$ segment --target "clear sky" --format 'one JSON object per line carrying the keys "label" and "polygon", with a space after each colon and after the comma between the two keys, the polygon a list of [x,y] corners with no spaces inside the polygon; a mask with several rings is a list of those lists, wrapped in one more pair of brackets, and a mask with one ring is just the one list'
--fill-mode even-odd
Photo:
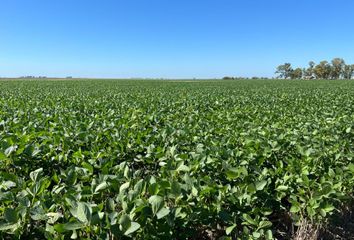
{"label": "clear sky", "polygon": [[285,62],[290,62],[297,66],[305,66],[311,60],[317,61],[325,59],[330,60],[335,57],[342,57],[349,63],[354,63],[354,0],[158,0],[0,0],[0,76],[15,77],[25,75],[35,75],[58,76],[123,78],[129,77],[200,78],[212,78],[226,76],[273,76],[275,66]]}

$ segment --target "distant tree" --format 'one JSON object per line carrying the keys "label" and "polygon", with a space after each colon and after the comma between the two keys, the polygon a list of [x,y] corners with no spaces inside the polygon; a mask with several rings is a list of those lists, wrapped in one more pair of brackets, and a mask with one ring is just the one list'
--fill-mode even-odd
{"label": "distant tree", "polygon": [[313,79],[314,77],[314,68],[316,64],[314,63],[316,62],[310,61],[309,63],[309,67],[303,71],[304,73],[304,78],[307,79]]}
{"label": "distant tree", "polygon": [[303,72],[301,68],[296,68],[296,69],[290,72],[290,78],[293,79],[301,79],[303,75]]}
{"label": "distant tree", "polygon": [[331,69],[331,73],[330,75],[331,79],[340,79],[340,78],[343,73],[344,68],[345,64],[345,61],[343,59],[339,58],[334,58],[331,62],[332,64]]}
{"label": "distant tree", "polygon": [[352,65],[345,65],[343,71],[343,78],[346,79],[351,79],[353,77],[354,73],[354,64]]}
{"label": "distant tree", "polygon": [[326,61],[322,61],[317,65],[315,66],[313,70],[315,75],[316,79],[329,79],[330,77],[332,68],[330,64]]}
{"label": "distant tree", "polygon": [[335,58],[330,62],[326,61],[322,61],[318,64],[312,61],[310,61],[307,68],[299,68],[293,69],[290,63],[286,63],[278,66],[275,73],[279,75],[275,78],[292,79],[348,79],[352,79],[354,76],[354,64],[348,66],[342,58]]}
{"label": "distant tree", "polygon": [[222,78],[224,79],[222,80],[233,80],[235,78],[233,77],[226,76]]}
{"label": "distant tree", "polygon": [[291,77],[291,74],[293,70],[290,63],[286,63],[282,65],[280,65],[278,66],[275,73],[280,75],[278,76],[281,78],[287,79]]}

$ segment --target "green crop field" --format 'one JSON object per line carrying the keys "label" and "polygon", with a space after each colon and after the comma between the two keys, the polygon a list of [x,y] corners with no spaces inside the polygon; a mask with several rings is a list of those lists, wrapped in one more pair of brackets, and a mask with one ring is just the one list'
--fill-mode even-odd
{"label": "green crop field", "polygon": [[354,186],[354,81],[339,81],[239,80],[230,81],[76,80],[1,80],[0,88],[0,239],[186,239],[286,239],[291,237],[306,223],[324,228],[343,206],[351,202]]}

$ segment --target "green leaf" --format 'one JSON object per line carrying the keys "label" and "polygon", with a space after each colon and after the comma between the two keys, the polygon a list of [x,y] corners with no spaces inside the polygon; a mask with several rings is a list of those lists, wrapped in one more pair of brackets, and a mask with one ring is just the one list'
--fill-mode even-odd
{"label": "green leaf", "polygon": [[37,182],[38,177],[41,176],[42,172],[43,172],[43,168],[40,168],[36,170],[31,172],[30,175],[30,177],[33,182]]}
{"label": "green leaf", "polygon": [[144,184],[144,180],[142,179],[138,181],[134,186],[134,191],[139,192],[137,193],[141,193],[142,189],[143,191]]}
{"label": "green leaf", "polygon": [[129,228],[124,232],[124,235],[129,235],[133,233],[139,229],[140,228],[140,224],[136,222],[131,222],[131,224]]}
{"label": "green leaf", "polygon": [[230,234],[237,225],[235,224],[226,228],[226,235],[230,235]]}
{"label": "green leaf", "polygon": [[187,166],[183,164],[181,164],[177,169],[177,171],[182,172],[189,172],[190,170],[191,169]]}
{"label": "green leaf", "polygon": [[17,147],[18,146],[11,146],[7,148],[4,152],[4,154],[8,157],[14,152],[16,151]]}
{"label": "green leaf", "polygon": [[0,152],[0,160],[6,160],[7,159],[7,155],[6,157],[5,153]]}
{"label": "green leaf", "polygon": [[77,222],[71,222],[63,224],[58,224],[54,225],[54,228],[57,232],[62,233],[79,229],[83,228],[85,225],[85,224]]}
{"label": "green leaf", "polygon": [[93,166],[86,162],[82,162],[82,164],[81,165],[86,169],[90,172],[89,173],[93,174],[94,169]]}
{"label": "green leaf", "polygon": [[119,192],[121,193],[127,189],[129,188],[130,184],[130,182],[127,182],[123,184],[120,186]]}
{"label": "green leaf", "polygon": [[42,206],[39,206],[35,207],[30,210],[30,215],[32,220],[33,219],[35,221],[47,220],[47,217],[44,210],[43,210]]}
{"label": "green leaf", "polygon": [[167,208],[164,207],[162,208],[158,211],[156,215],[158,220],[159,219],[160,219],[166,216],[170,213],[170,210]]}
{"label": "green leaf", "polygon": [[48,219],[47,221],[49,224],[53,224],[60,218],[64,216],[60,213],[54,212],[50,212],[45,215],[49,218]]}
{"label": "green leaf", "polygon": [[40,194],[46,189],[50,186],[51,182],[46,176],[45,178],[37,179],[37,181],[35,185],[35,191],[33,191],[37,194]]}
{"label": "green leaf", "polygon": [[261,221],[258,226],[258,229],[270,228],[272,225],[273,224],[269,221]]}
{"label": "green leaf", "polygon": [[87,203],[79,202],[77,208],[77,217],[79,221],[86,224],[90,222],[92,215],[92,208]]}
{"label": "green leaf", "polygon": [[266,185],[267,185],[267,181],[265,180],[261,180],[263,181],[256,182],[256,184],[255,185],[257,190],[259,191],[263,190]]}
{"label": "green leaf", "polygon": [[129,216],[130,215],[124,214],[120,217],[119,222],[119,224],[122,226],[123,230],[127,230],[131,225],[131,220]]}
{"label": "green leaf", "polygon": [[18,220],[18,215],[16,210],[11,208],[7,208],[5,211],[4,216],[7,222],[12,223],[16,223]]}
{"label": "green leaf", "polygon": [[0,231],[5,231],[10,230],[14,231],[21,225],[18,223],[9,223],[1,222],[0,225]]}
{"label": "green leaf", "polygon": [[176,181],[173,181],[171,185],[171,192],[173,195],[178,196],[181,194],[181,188],[180,184]]}
{"label": "green leaf", "polygon": [[265,238],[266,236],[266,240],[273,240],[274,238],[273,239],[273,234],[271,230],[267,230],[266,233]]}
{"label": "green leaf", "polygon": [[96,186],[95,191],[96,195],[99,191],[106,189],[108,186],[107,182],[105,181],[101,182],[100,184]]}
{"label": "green leaf", "polygon": [[73,230],[73,232],[70,238],[73,239],[77,239],[78,235],[77,236],[77,231],[75,230]]}
{"label": "green leaf", "polygon": [[348,166],[348,168],[353,174],[354,172],[354,164],[352,163],[351,162]]}
{"label": "green leaf", "polygon": [[290,209],[291,214],[292,213],[296,213],[300,211],[301,210],[300,206],[296,205],[292,205]]}
{"label": "green leaf", "polygon": [[0,186],[4,188],[6,190],[7,190],[13,187],[16,187],[16,183],[12,181],[6,181],[2,182]]}
{"label": "green leaf", "polygon": [[309,206],[306,207],[307,213],[310,217],[313,217],[316,213],[314,209],[315,208],[313,208]]}
{"label": "green leaf", "polygon": [[256,188],[255,184],[251,183],[247,186],[247,188],[248,192],[252,194],[256,192]]}
{"label": "green leaf", "polygon": [[242,176],[244,176],[248,175],[248,171],[247,171],[246,167],[243,166],[241,167],[236,168],[232,167],[227,168],[226,173],[226,177],[227,175],[228,179],[233,180]]}
{"label": "green leaf", "polygon": [[235,179],[239,177],[239,173],[236,168],[229,168],[226,172],[227,179],[228,178],[232,180]]}
{"label": "green leaf", "polygon": [[163,199],[162,197],[157,195],[154,195],[150,197],[148,201],[152,206],[152,210],[154,215],[161,209],[164,203],[163,204]]}
{"label": "green leaf", "polygon": [[288,190],[288,186],[282,185],[279,186],[275,189],[278,191],[284,191]]}
{"label": "green leaf", "polygon": [[252,219],[248,214],[244,213],[242,216],[245,221],[250,224],[256,226],[258,225],[257,222]]}
{"label": "green leaf", "polygon": [[261,236],[262,235],[258,232],[253,232],[252,235],[255,239],[259,239]]}
{"label": "green leaf", "polygon": [[331,212],[336,208],[334,206],[328,203],[326,203],[324,207],[322,209],[327,213]]}
{"label": "green leaf", "polygon": [[350,133],[351,131],[351,127],[349,127],[346,129],[346,133]]}

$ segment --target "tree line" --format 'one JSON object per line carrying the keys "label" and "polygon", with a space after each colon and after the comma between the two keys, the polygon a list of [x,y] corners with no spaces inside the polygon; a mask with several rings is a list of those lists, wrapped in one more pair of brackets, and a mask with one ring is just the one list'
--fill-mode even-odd
{"label": "tree line", "polygon": [[298,68],[300,67],[294,69],[290,63],[286,63],[278,66],[275,73],[278,74],[278,78],[289,79],[352,79],[354,76],[354,64],[346,64],[342,58],[335,58],[330,62],[326,61],[322,61],[318,64],[312,61],[309,62],[309,66],[306,68]]}

